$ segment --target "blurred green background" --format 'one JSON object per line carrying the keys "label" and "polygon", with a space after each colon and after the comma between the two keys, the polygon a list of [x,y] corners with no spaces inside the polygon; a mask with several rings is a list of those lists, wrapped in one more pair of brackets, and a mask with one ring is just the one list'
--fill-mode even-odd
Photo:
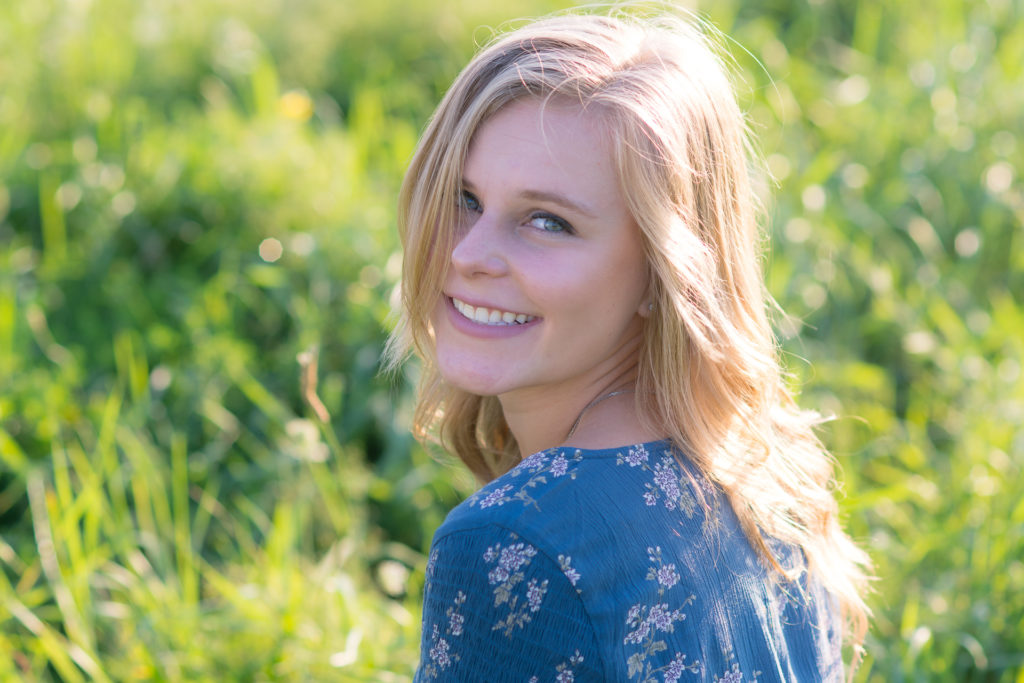
{"label": "blurred green background", "polygon": [[[261,0],[6,0],[0,14],[0,680],[79,681],[409,681],[417,659],[424,553],[445,512],[473,489],[462,469],[411,442],[409,424],[415,365],[393,381],[377,374],[399,264],[393,209],[401,174],[433,105],[492,25],[567,6],[552,0]],[[1024,13],[1020,0],[714,1],[695,8],[733,38],[741,100],[774,177],[767,284],[792,317],[778,326],[801,404],[838,415],[822,435],[841,466],[843,517],[877,563],[873,624],[858,681],[1024,681],[1024,257],[1024,164]],[[327,413],[318,413],[302,396],[312,376]]]}

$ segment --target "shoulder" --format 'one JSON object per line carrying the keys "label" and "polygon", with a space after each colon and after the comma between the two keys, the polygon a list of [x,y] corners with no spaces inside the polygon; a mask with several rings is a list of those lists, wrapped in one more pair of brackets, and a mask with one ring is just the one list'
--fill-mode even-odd
{"label": "shoulder", "polygon": [[575,488],[581,473],[585,471],[582,452],[563,449],[552,449],[536,453],[524,459],[510,471],[491,481],[451,511],[437,533],[438,539],[448,534],[488,525],[508,526],[519,529],[539,514],[546,516],[556,515],[563,506],[563,494]]}
{"label": "shoulder", "polygon": [[494,480],[452,510],[434,537],[435,546],[450,536],[474,531],[474,537],[502,539],[505,532],[515,533],[560,564],[571,558],[588,565],[591,586],[600,592],[615,584],[619,575],[647,555],[647,548],[669,543],[678,551],[702,552],[715,507],[715,492],[667,440],[599,450],[557,448],[532,454],[506,474]]}
{"label": "shoulder", "polygon": [[437,538],[456,531],[494,524],[527,533],[538,532],[548,538],[562,538],[564,533],[549,534],[553,529],[564,528],[566,524],[584,524],[592,531],[593,516],[598,515],[607,524],[629,523],[638,516],[645,516],[645,508],[684,512],[688,518],[699,514],[698,502],[702,497],[700,480],[691,469],[682,465],[683,460],[666,440],[607,449],[555,448],[532,454],[507,473],[487,484],[452,511],[438,531]]}
{"label": "shoulder", "polygon": [[[765,567],[749,544],[725,496],[667,441],[603,450],[554,449],[532,455],[454,509],[436,534],[428,563],[427,605],[434,615],[461,615],[472,607],[482,631],[502,638],[554,632],[556,640],[573,646],[551,654],[548,664],[578,673],[592,665],[600,679],[627,680],[642,671],[703,672],[705,681],[728,675],[736,663],[745,671],[785,670],[789,663],[774,660],[782,642],[796,651],[808,643],[812,651],[827,645],[820,635],[828,619],[819,594],[809,600],[800,585],[781,586],[770,580]],[[431,652],[431,635],[444,639],[444,618],[439,633],[424,631],[425,657]]]}
{"label": "shoulder", "polygon": [[583,520],[591,517],[590,491],[594,490],[594,479],[603,465],[585,457],[584,453],[573,449],[551,449],[531,455],[510,471],[489,483],[451,511],[435,534],[428,563],[428,569],[443,561],[450,563],[455,556],[462,556],[461,563],[482,561],[489,576],[495,578],[514,568],[533,566],[532,572],[555,570],[576,590],[578,574],[572,567],[573,550],[591,540],[589,534],[579,533]]}
{"label": "shoulder", "polygon": [[534,541],[494,523],[454,529],[435,539],[427,564],[420,665],[415,680],[477,681],[575,680],[579,682],[605,680],[601,654],[590,619],[574,586],[575,576],[538,548]]}
{"label": "shoulder", "polygon": [[[677,639],[690,637],[678,629],[684,607],[693,600],[681,577],[688,563],[677,553],[661,554],[675,540],[691,546],[700,535],[704,518],[696,486],[667,442],[654,442],[604,450],[554,449],[529,456],[511,471],[491,482],[451,512],[435,536],[428,562],[428,603],[434,611],[456,609],[457,591],[439,603],[441,585],[463,592],[489,620],[492,632],[516,634],[517,624],[535,620],[546,622],[551,614],[578,615],[558,629],[569,634],[588,664],[598,666],[603,679],[619,679],[629,661],[636,665],[635,649],[644,650],[645,618],[665,629],[676,629]],[[654,668],[684,661],[682,648],[644,659]]]}

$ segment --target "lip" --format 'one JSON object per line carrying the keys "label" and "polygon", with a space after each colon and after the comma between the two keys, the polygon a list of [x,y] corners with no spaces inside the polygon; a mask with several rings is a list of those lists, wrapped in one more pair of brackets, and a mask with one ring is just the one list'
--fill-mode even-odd
{"label": "lip", "polygon": [[[456,330],[469,336],[486,339],[499,339],[517,336],[526,332],[540,322],[541,318],[537,317],[528,322],[517,324],[495,325],[485,324],[470,320],[461,314],[454,306],[451,296],[444,295],[444,304],[449,321]],[[465,301],[471,305],[476,305],[469,301],[460,297],[460,301]]]}

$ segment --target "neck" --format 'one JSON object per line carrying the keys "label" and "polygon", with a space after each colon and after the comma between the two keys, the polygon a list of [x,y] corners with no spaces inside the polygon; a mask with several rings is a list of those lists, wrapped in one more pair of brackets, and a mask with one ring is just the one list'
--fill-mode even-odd
{"label": "neck", "polygon": [[637,408],[635,389],[637,374],[637,355],[635,345],[630,344],[590,375],[554,385],[524,388],[499,396],[506,421],[518,444],[522,456],[560,445],[588,448],[608,448],[658,438],[644,429]]}

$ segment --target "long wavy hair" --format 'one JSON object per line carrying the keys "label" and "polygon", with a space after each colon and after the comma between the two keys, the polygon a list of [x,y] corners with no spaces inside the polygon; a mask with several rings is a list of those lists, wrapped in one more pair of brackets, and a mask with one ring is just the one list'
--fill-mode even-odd
{"label": "long wavy hair", "polygon": [[475,131],[499,109],[520,98],[569,101],[599,114],[610,135],[615,166],[630,210],[640,230],[649,273],[653,312],[644,319],[636,396],[638,412],[650,427],[668,436],[695,466],[724,491],[751,543],[767,564],[785,576],[766,539],[787,541],[803,549],[809,568],[837,598],[848,624],[847,636],[858,649],[867,629],[868,610],[863,599],[870,564],[867,556],[841,529],[834,494],[833,462],[813,432],[821,416],[798,408],[787,388],[768,314],[771,300],[763,284],[759,261],[763,249],[758,207],[750,178],[751,146],[729,76],[713,43],[689,21],[671,16],[640,18],[621,13],[615,16],[563,15],[544,19],[495,38],[479,52],[454,81],[425,130],[407,172],[399,198],[399,222],[404,254],[400,319],[386,352],[393,366],[413,349],[424,361],[414,427],[418,438],[436,437],[484,483],[517,465],[521,455],[496,397],[472,395],[444,382],[437,369],[430,318],[442,289],[455,240],[456,205],[462,186],[463,163]]}

